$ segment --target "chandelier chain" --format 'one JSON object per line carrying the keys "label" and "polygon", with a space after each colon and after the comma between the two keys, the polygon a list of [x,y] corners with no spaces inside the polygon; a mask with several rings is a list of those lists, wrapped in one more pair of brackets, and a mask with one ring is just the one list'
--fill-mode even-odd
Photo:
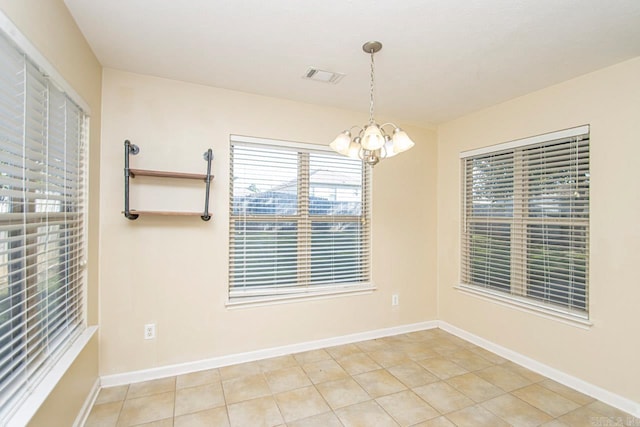
{"label": "chandelier chain", "polygon": [[370,76],[370,118],[369,122],[370,124],[374,123],[374,87],[375,81],[374,58],[374,54],[373,49],[370,54],[371,55]]}

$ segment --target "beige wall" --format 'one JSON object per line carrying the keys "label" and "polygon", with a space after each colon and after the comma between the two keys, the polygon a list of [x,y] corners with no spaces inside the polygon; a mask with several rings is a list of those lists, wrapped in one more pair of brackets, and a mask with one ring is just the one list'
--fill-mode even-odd
{"label": "beige wall", "polygon": [[[101,215],[100,374],[107,375],[291,344],[435,319],[436,313],[435,274],[435,132],[407,126],[417,145],[411,152],[378,164],[374,174],[373,207],[374,280],[378,290],[370,294],[239,309],[225,309],[227,297],[229,134],[236,134],[326,144],[344,127],[366,121],[366,115],[322,107],[105,69],[103,84],[103,109],[101,187]],[[139,145],[142,153],[132,158],[132,167],[203,172],[206,165],[201,154],[210,146],[214,152],[211,208],[213,219],[205,223],[198,218],[144,217],[129,222],[121,213],[123,206],[123,142],[126,138]],[[132,188],[132,208],[201,209],[203,189],[194,194],[189,184],[146,185],[137,179]],[[157,339],[143,341],[143,324],[157,322]],[[400,293],[400,305],[391,309],[391,293]]]}
{"label": "beige wall", "polygon": [[[640,325],[637,306],[640,296],[637,267],[640,263],[640,193],[637,182],[637,164],[640,154],[640,57],[510,101],[445,124],[438,128],[438,266],[439,318],[461,328],[569,374],[635,401],[640,402],[640,370],[638,364]],[[583,124],[591,124],[591,164],[590,281],[590,313],[593,326],[586,330],[480,299],[453,289],[459,279],[460,170],[458,154],[462,151]]]}
{"label": "beige wall", "polygon": [[[37,48],[89,105],[91,109],[89,216],[89,240],[87,313],[89,324],[96,324],[98,319],[98,247],[97,243],[99,214],[99,166],[101,98],[101,67],[69,13],[62,0],[0,0],[0,8]],[[98,368],[97,338],[94,337],[81,353],[37,414],[30,425],[35,426],[51,426],[54,419],[56,425],[71,425],[89,392],[97,378]]]}

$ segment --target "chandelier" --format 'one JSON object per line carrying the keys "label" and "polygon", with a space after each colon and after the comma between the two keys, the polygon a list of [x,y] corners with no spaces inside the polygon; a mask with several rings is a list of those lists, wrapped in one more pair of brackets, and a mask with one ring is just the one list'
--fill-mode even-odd
{"label": "chandelier", "polygon": [[[371,41],[364,44],[362,48],[365,53],[370,54],[370,90],[369,123],[363,126],[356,125],[340,133],[330,145],[333,150],[348,157],[361,160],[368,165],[375,166],[381,159],[392,157],[413,147],[414,143],[404,131],[392,123],[386,123],[380,126],[374,119],[374,89],[375,77],[374,54],[382,49],[382,44],[377,41]],[[391,136],[385,131],[385,127],[392,128]]]}

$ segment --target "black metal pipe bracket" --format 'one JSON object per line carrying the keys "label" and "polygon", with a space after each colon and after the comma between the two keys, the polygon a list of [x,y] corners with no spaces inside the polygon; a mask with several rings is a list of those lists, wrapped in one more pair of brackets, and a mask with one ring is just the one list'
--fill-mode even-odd
{"label": "black metal pipe bracket", "polygon": [[130,177],[129,159],[130,155],[137,155],[140,150],[138,146],[132,143],[128,140],[124,140],[125,156],[125,161],[124,174],[125,178],[124,189],[124,200],[125,198],[124,216],[130,220],[134,220],[138,218],[139,214],[132,214],[130,211],[129,201],[130,197],[129,191],[130,181],[129,183]]}

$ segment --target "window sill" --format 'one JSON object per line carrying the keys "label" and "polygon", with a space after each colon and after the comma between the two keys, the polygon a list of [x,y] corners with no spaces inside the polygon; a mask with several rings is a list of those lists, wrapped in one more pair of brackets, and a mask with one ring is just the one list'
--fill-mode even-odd
{"label": "window sill", "polygon": [[7,426],[23,426],[27,424],[36,413],[62,378],[91,339],[98,329],[98,326],[90,326],[85,329],[75,340],[54,365],[51,369],[29,394],[23,402],[17,406],[14,413],[10,417]]}
{"label": "window sill", "polygon": [[347,296],[370,294],[377,289],[372,283],[367,285],[355,287],[335,289],[329,289],[312,292],[291,294],[287,295],[267,296],[261,296],[229,300],[226,304],[227,309],[235,309],[251,307],[255,307],[284,304],[298,302],[332,298]]}
{"label": "window sill", "polygon": [[490,301],[507,307],[526,312],[557,321],[572,326],[588,330],[594,324],[588,318],[578,315],[573,315],[565,313],[532,301],[522,300],[503,295],[501,293],[489,290],[481,289],[465,284],[458,284],[454,289],[469,295]]}

